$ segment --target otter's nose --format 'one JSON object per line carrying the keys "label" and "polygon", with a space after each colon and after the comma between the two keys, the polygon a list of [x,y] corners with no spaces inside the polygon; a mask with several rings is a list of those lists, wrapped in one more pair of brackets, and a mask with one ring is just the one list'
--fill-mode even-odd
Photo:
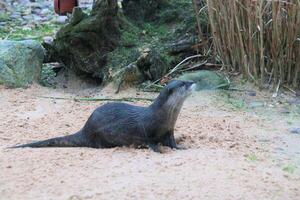
{"label": "otter's nose", "polygon": [[186,81],[185,84],[186,89],[190,88],[194,83],[193,81]]}

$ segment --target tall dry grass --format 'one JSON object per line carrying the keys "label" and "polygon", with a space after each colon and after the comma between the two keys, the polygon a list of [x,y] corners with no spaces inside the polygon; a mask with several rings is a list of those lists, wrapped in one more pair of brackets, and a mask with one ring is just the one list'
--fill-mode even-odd
{"label": "tall dry grass", "polygon": [[212,34],[214,46],[223,63],[227,70],[239,71],[247,78],[253,79],[256,82],[262,84],[270,83],[291,85],[296,88],[300,88],[300,0],[210,0],[206,0],[208,16]]}

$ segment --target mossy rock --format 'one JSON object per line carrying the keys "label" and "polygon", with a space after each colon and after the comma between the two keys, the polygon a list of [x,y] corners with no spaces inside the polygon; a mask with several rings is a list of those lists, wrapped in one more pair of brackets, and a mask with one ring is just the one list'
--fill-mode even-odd
{"label": "mossy rock", "polygon": [[140,23],[147,21],[152,21],[156,19],[157,19],[160,9],[165,7],[167,4],[166,5],[167,0],[150,0],[152,1],[146,0],[123,0],[122,3],[122,7],[125,15],[137,22]]}
{"label": "mossy rock", "polygon": [[142,51],[140,56],[137,61],[137,66],[143,75],[145,80],[151,80],[153,81],[158,79],[165,75],[168,69],[168,65],[169,66],[167,61],[160,53],[153,49],[146,49]]}
{"label": "mossy rock", "polygon": [[223,77],[217,73],[213,71],[203,70],[194,72],[188,73],[186,73],[177,78],[181,80],[191,81],[194,81],[196,84],[196,91],[203,90],[225,89],[227,89],[229,88],[229,83],[226,78]]}
{"label": "mossy rock", "polygon": [[[185,57],[194,53],[194,49],[190,48],[197,42],[195,37],[196,31],[195,14],[193,10],[192,1],[186,0],[177,1],[175,0],[123,0],[120,8],[117,0],[105,0],[101,1],[96,1],[94,7],[89,15],[84,14],[79,8],[75,8],[69,24],[63,27],[57,34],[53,44],[47,48],[49,56],[48,60],[60,62],[63,62],[65,66],[73,71],[78,75],[85,75],[98,79],[104,84],[110,81],[114,81],[113,75],[132,63],[135,62],[143,76],[143,80],[156,80],[160,78],[174,65]],[[144,49],[151,49],[147,54],[141,53]],[[191,39],[183,41],[183,36]]]}
{"label": "mossy rock", "polygon": [[66,67],[71,69],[78,75],[86,75],[102,81],[106,79],[109,73],[107,67],[106,68],[108,54],[117,48],[120,37],[120,33],[118,13],[118,7],[117,0],[107,0],[103,1],[96,1],[90,15],[86,15],[79,7],[74,8],[70,21],[68,24],[58,31],[52,45],[46,48],[50,54],[52,54],[51,58],[57,59],[53,61],[63,62]]}
{"label": "mossy rock", "polygon": [[44,50],[40,43],[36,41],[31,40],[21,41],[11,41],[5,40],[0,42],[0,84],[3,84],[7,86],[14,87],[24,87],[28,85],[34,81],[39,81],[40,73],[44,56]]}

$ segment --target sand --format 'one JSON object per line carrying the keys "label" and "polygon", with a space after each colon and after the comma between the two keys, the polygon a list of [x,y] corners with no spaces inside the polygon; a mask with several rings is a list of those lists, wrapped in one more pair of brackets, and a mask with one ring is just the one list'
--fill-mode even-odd
{"label": "sand", "polygon": [[[36,84],[26,89],[8,89],[0,86],[0,200],[31,199],[75,200],[84,199],[231,199],[299,199],[300,195],[300,136],[289,134],[285,117],[254,113],[241,109],[233,109],[222,100],[219,93],[214,91],[198,92],[189,97],[185,103],[176,125],[175,136],[179,144],[188,149],[184,150],[173,150],[163,147],[163,154],[156,153],[148,149],[119,148],[105,149],[76,148],[10,149],[5,148],[10,146],[72,133],[80,129],[94,109],[105,102],[94,102],[66,100],[57,100],[40,97],[45,96],[74,98],[86,96],[103,97],[155,97],[157,93],[148,93],[138,92],[134,89],[128,89],[115,96],[113,87],[85,89],[54,89],[42,87]],[[145,105],[150,103],[140,101],[132,104]]]}

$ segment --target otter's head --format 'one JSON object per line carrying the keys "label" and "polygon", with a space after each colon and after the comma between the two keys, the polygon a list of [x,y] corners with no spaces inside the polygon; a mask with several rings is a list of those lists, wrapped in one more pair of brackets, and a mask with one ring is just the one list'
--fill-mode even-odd
{"label": "otter's head", "polygon": [[173,80],[169,82],[167,86],[165,86],[156,100],[153,104],[153,106],[158,107],[164,108],[168,110],[170,109],[173,110],[175,109],[179,111],[185,99],[194,91],[196,86],[194,82],[188,81],[177,80]]}

